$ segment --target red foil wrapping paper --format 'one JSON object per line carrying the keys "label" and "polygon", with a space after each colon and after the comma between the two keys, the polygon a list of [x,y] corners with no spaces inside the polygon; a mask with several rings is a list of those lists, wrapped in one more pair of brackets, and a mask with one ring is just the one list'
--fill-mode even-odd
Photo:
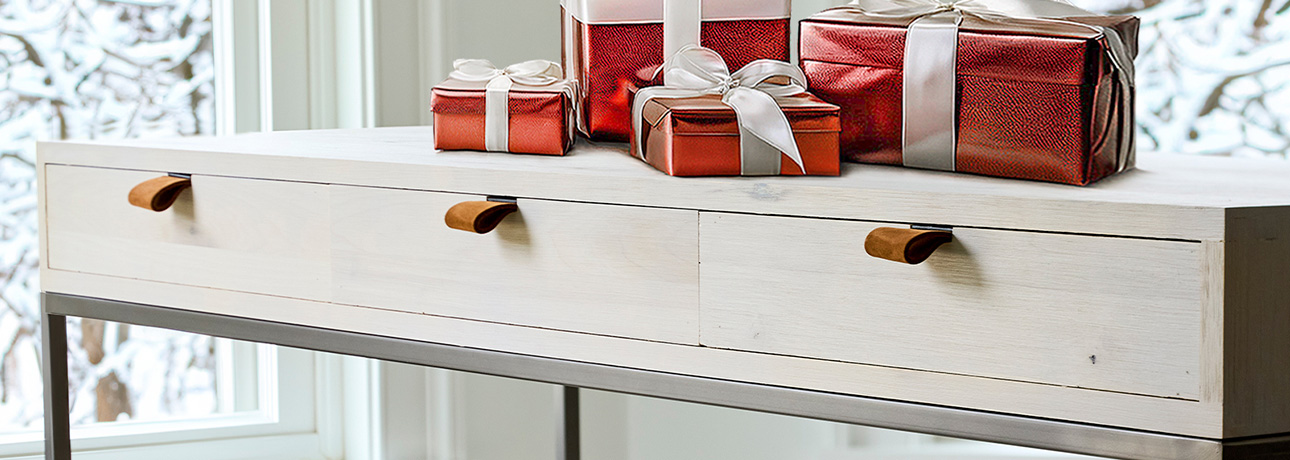
{"label": "red foil wrapping paper", "polygon": [[[650,101],[643,110],[643,132],[641,136],[632,136],[632,152],[636,151],[638,139],[643,139],[644,161],[671,176],[741,176],[741,162],[739,130],[735,112],[722,102],[720,95],[677,99],[661,98]],[[786,98],[780,104],[792,128],[805,168],[805,175],[837,176],[841,172],[838,148],[840,126],[837,107],[808,94]],[[804,175],[795,162],[781,153],[780,175]]]}
{"label": "red foil wrapping paper", "polygon": [[[1122,116],[1132,116],[1132,103],[1126,104],[1114,85],[1111,63],[1103,41],[1078,29],[1022,23],[1013,30],[965,19],[958,36],[957,80],[958,106],[956,171],[984,175],[1086,185],[1116,173],[1127,152],[1119,150],[1121,136],[1134,135],[1113,121]],[[907,19],[903,24],[879,18],[864,23],[838,19],[826,11],[801,22],[800,62],[814,94],[841,107],[843,158],[852,162],[901,165],[902,161],[902,75]],[[1134,55],[1139,20],[1126,15],[1067,19],[1118,29]]]}
{"label": "red foil wrapping paper", "polygon": [[[574,142],[571,122],[572,101],[563,87],[539,89],[517,84],[509,92],[508,151],[514,153],[554,155],[564,155]],[[442,150],[485,150],[485,109],[486,93],[481,84],[478,89],[463,89],[446,82],[433,88],[431,102],[435,143],[436,148]]]}
{"label": "red foil wrapping paper", "polygon": [[[630,106],[632,89],[642,84],[639,76],[643,69],[658,68],[663,62],[663,26],[661,22],[610,24],[587,24],[575,18],[565,22],[573,27],[564,31],[564,40],[572,41],[562,63],[572,72],[570,77],[578,82],[578,126],[580,131],[593,140],[619,142],[627,141],[630,133]],[[701,29],[701,45],[719,52],[730,69],[738,69],[757,59],[789,60],[790,21],[787,17],[772,19],[725,20],[704,20]]]}

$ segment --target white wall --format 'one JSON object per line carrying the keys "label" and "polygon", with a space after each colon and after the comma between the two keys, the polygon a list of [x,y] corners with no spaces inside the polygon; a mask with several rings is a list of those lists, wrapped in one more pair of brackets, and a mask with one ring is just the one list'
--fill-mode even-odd
{"label": "white wall", "polygon": [[535,59],[560,60],[560,15],[558,1],[510,0],[430,0],[430,3],[441,3],[446,19],[442,36],[446,40],[441,44],[448,59],[465,58],[479,58],[488,59],[500,65]]}
{"label": "white wall", "polygon": [[[432,35],[439,38],[433,43],[442,57],[440,75],[428,75],[433,79],[444,78],[453,58],[479,58],[488,59],[499,65],[503,65],[533,59],[546,59],[559,62],[560,56],[560,25],[558,0],[426,0],[427,7],[442,14],[439,31]],[[844,3],[846,0],[795,0],[793,6],[794,39],[798,20],[815,12]],[[792,46],[796,56],[796,42]]]}

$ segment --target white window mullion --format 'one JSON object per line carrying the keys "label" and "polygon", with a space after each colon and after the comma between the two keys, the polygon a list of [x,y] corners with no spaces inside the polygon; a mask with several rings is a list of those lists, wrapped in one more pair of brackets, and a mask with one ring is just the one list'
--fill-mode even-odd
{"label": "white window mullion", "polygon": [[309,24],[308,4],[307,0],[260,0],[259,12],[261,87],[261,116],[267,118],[267,124],[262,120],[264,131],[309,129],[311,125],[310,116],[311,112],[309,62],[310,52],[309,27],[330,27],[326,24]]}
{"label": "white window mullion", "polygon": [[460,385],[462,374],[454,371],[430,368],[425,370],[426,412],[425,424],[427,433],[426,438],[427,458],[431,460],[466,460],[464,420],[462,409]]}
{"label": "white window mullion", "polygon": [[335,9],[335,63],[344,63],[334,67],[336,128],[376,127],[374,48],[373,4],[371,0],[336,2],[317,0]]}
{"label": "white window mullion", "polygon": [[316,372],[314,385],[316,389],[314,405],[316,409],[316,431],[319,435],[319,450],[322,457],[328,459],[348,459],[345,455],[345,408],[343,404],[343,357],[331,354],[314,353]]}
{"label": "white window mullion", "polygon": [[260,60],[260,44],[259,5],[255,2],[224,0],[213,0],[213,25],[212,42],[217,76],[215,80],[216,115],[216,134],[229,134],[262,131],[260,92],[261,83]]}
{"label": "white window mullion", "polygon": [[450,0],[425,0],[420,3],[420,15],[419,41],[424,47],[420,56],[421,66],[421,99],[426,105],[427,109],[422,111],[422,125],[430,125],[433,116],[428,109],[431,89],[452,71],[452,61],[457,56],[451,56],[452,36],[451,21],[448,20]]}

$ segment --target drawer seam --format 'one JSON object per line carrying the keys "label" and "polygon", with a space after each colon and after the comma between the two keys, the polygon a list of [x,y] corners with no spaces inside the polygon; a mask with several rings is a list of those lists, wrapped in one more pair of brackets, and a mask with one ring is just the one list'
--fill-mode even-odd
{"label": "drawer seam", "polygon": [[485,320],[407,311],[287,296],[243,291],[213,287],[195,286],[186,284],[58,269],[52,269],[58,271],[111,278],[133,280],[148,283],[156,283],[253,295],[303,301],[348,307],[369,309],[404,314],[425,316],[472,322],[550,331],[560,333],[576,334],[624,340],[727,351],[731,352],[770,356],[821,362],[829,362],[864,367],[894,369],[905,371],[1019,383],[1051,387],[1125,395],[1139,397],[1200,403],[1195,399],[1146,394],[1015,379],[922,369],[812,357],[708,346],[701,343],[693,344],[611,335]]}
{"label": "drawer seam", "polygon": [[[1196,239],[1124,235],[1017,228],[965,225],[961,225],[945,222],[916,222],[849,218],[825,216],[810,216],[774,213],[762,213],[754,212],[636,204],[616,202],[607,202],[538,197],[515,195],[507,195],[520,199],[583,204],[590,204],[655,209],[689,210],[704,213],[714,213],[838,221],[902,225],[912,225],[925,224],[949,226],[955,228],[964,228],[1045,234],[1156,241],[1199,243],[1205,240]],[[330,182],[321,182],[228,175],[192,173],[197,176],[230,178],[235,179],[350,187],[384,190],[390,190],[475,196],[489,196],[488,192],[472,192],[399,187],[364,185]],[[163,171],[55,163],[45,163],[51,165],[112,170],[166,173]]]}

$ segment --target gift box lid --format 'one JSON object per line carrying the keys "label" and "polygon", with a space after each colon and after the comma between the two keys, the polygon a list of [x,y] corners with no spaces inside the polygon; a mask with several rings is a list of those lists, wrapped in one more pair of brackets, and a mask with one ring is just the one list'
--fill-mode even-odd
{"label": "gift box lid", "polygon": [[[586,24],[662,23],[664,8],[664,0],[561,0],[561,6],[579,21]],[[701,7],[704,20],[750,20],[785,19],[790,17],[791,0],[702,0]]]}
{"label": "gift box lid", "polygon": [[[1088,75],[1098,75],[1110,67],[1102,32],[1077,25],[1027,19],[1011,20],[1006,24],[965,16],[960,26],[958,48],[957,74],[1006,80],[1075,85],[1089,83]],[[852,65],[896,69],[903,68],[905,32],[914,19],[869,15],[852,8],[842,7],[823,11],[803,21],[803,35],[813,38],[802,42],[800,59]],[[1060,18],[1069,22],[1109,28],[1119,33],[1131,56],[1136,56],[1139,19],[1132,16],[1091,16]]]}
{"label": "gift box lid", "polygon": [[[528,95],[548,94],[552,97],[563,96],[572,100],[574,88],[572,82],[568,80],[562,80],[550,85],[535,86],[515,82],[510,90],[511,94]],[[463,96],[459,93],[477,93],[477,97],[484,98],[488,82],[484,81],[469,81],[449,78],[439,84],[434,86],[432,90],[434,94],[452,94],[456,96]],[[432,112],[449,112],[465,110],[461,105],[438,97],[432,97],[430,107]]]}
{"label": "gift box lid", "polygon": [[[572,91],[572,81],[568,80],[562,80],[549,85],[529,85],[518,82],[514,82],[510,91],[515,92],[561,92]],[[435,89],[454,91],[484,91],[487,89],[488,81],[470,81],[453,78],[448,78],[439,84],[435,85]]]}
{"label": "gift box lid", "polygon": [[[738,124],[734,110],[722,102],[721,95],[707,95],[698,97],[680,98],[656,98],[649,101],[642,107],[642,119],[652,127],[657,126],[670,116],[673,122],[672,130],[674,134],[739,135]],[[823,101],[809,93],[796,96],[777,99],[794,132],[840,132],[839,107]]]}

